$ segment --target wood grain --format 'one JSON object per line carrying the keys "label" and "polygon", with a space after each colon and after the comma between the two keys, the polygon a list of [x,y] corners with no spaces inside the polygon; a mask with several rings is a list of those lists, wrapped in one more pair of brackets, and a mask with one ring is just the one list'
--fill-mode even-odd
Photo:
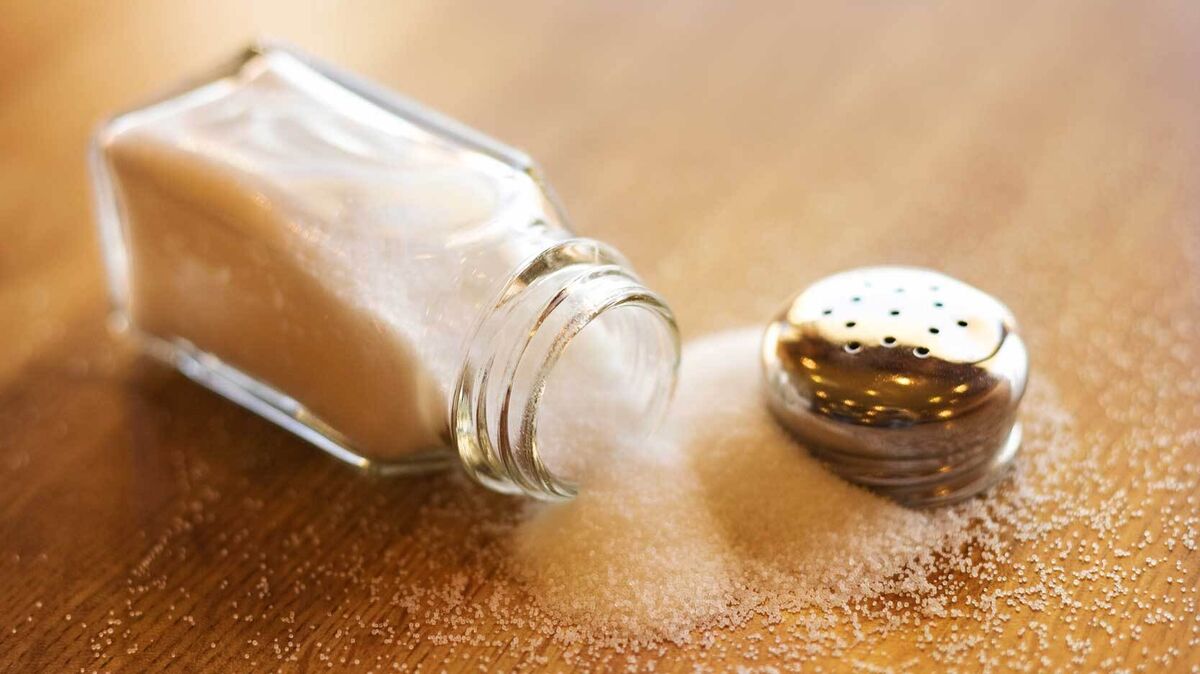
{"label": "wood grain", "polygon": [[[0,671],[179,671],[451,669],[590,669],[549,644],[543,651],[441,645],[415,632],[350,639],[386,614],[368,580],[429,563],[411,544],[417,509],[440,491],[472,488],[446,477],[378,481],[355,474],[273,427],[112,344],[104,329],[104,293],[84,174],[83,147],[98,118],[224,58],[257,33],[281,37],[387,84],[529,152],[541,161],[581,231],[618,245],[673,304],[687,337],[764,320],[796,289],[826,273],[863,263],[897,262],[942,268],[1007,300],[1027,329],[1036,375],[1052,383],[1085,431],[1079,442],[1110,446],[1106,494],[1146,513],[1112,534],[1137,538],[1155,517],[1196,511],[1199,411],[1200,351],[1200,6],[1195,3],[1017,2],[973,3],[292,3],[184,2],[54,3],[8,0],[0,5],[0,582]],[[1166,550],[1115,603],[1114,621],[1137,621],[1141,640],[1113,642],[1087,621],[1097,614],[1052,604],[1033,617],[1049,634],[1091,639],[1091,649],[1049,648],[1044,669],[1148,668],[1187,671],[1200,666],[1195,615],[1198,556],[1182,544]],[[879,649],[816,658],[809,667],[934,666],[904,631]],[[653,657],[662,671],[689,671],[698,651],[672,647]],[[1143,597],[1174,597],[1178,621],[1148,622]],[[1166,439],[1163,465],[1146,466],[1140,440],[1151,432]],[[1146,489],[1148,471],[1176,476],[1184,492]],[[1101,554],[1061,560],[1066,573],[1117,560]],[[447,557],[424,584],[451,584],[455,561]],[[1091,608],[1104,588],[1085,583],[1072,596]],[[337,559],[343,572],[310,580]],[[1002,669],[1003,651],[980,651]],[[1095,522],[1072,528],[1087,541]]]}

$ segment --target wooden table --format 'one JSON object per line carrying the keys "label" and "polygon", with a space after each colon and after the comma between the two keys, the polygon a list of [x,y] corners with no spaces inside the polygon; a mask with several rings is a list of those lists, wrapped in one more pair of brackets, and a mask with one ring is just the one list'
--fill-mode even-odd
{"label": "wooden table", "polygon": [[[395,664],[429,671],[568,667],[551,644],[535,659],[526,651],[442,645],[415,632],[391,636],[370,626],[379,613],[371,581],[421,560],[408,552],[416,507],[440,490],[469,488],[443,478],[367,480],[272,426],[114,345],[105,332],[102,280],[82,158],[88,132],[101,116],[224,58],[260,31],[286,39],[400,90],[538,156],[582,232],[616,243],[676,308],[686,337],[765,320],[790,293],[827,272],[864,263],[897,262],[941,268],[1005,298],[1025,325],[1037,375],[1053,383],[1081,427],[1080,447],[1099,459],[1104,488],[1087,497],[1143,512],[1107,534],[1135,541],[1177,515],[1185,530],[1197,510],[1200,408],[1200,3],[759,3],[276,3],[202,2],[47,3],[9,0],[0,7],[0,640],[0,670],[12,671],[384,670]],[[1112,641],[1080,610],[1054,604],[1033,617],[1049,638],[1044,669],[1148,668],[1183,671],[1200,666],[1196,602],[1200,555],[1159,539],[1136,554],[1158,561],[1111,602],[1140,639]],[[903,631],[879,650],[818,658],[809,667],[933,665]],[[670,647],[656,657],[661,670],[689,670],[697,651]],[[1065,573],[1120,560],[1102,549],[1061,560]],[[1086,607],[1107,587],[1088,580],[1072,595]],[[1159,620],[1151,597],[1168,598],[1177,620]],[[1104,524],[1084,521],[1071,529],[1086,543]],[[451,584],[453,568],[428,576],[429,585]],[[341,570],[311,581],[313,565]],[[1151,488],[1165,477],[1177,480],[1173,491]],[[1002,666],[1004,653],[981,652]]]}

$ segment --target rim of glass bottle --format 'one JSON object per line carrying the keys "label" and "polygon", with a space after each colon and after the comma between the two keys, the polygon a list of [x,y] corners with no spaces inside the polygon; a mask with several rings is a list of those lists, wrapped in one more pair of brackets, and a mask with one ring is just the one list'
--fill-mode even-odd
{"label": "rim of glass bottle", "polygon": [[[549,377],[559,359],[574,338],[599,317],[617,309],[633,307],[645,311],[657,333],[657,346],[664,352],[665,376],[657,380],[653,404],[646,414],[649,427],[662,419],[674,391],[680,356],[680,340],[674,315],[661,297],[644,286],[623,256],[610,246],[592,239],[572,238],[549,247],[521,266],[507,281],[495,302],[487,307],[472,336],[452,400],[450,414],[453,441],[466,472],[479,483],[499,492],[524,494],[548,501],[574,498],[578,487],[567,477],[556,475],[544,462],[538,452],[538,409]],[[525,306],[514,312],[528,289],[551,274],[573,269],[534,307]],[[534,368],[528,382],[518,385],[513,374],[520,368]],[[549,330],[553,338],[548,346],[534,346],[535,336]]]}

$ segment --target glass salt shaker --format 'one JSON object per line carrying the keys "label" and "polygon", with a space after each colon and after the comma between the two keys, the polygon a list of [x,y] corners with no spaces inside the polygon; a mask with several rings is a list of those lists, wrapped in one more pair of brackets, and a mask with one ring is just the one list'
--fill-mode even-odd
{"label": "glass salt shaker", "polygon": [[414,472],[452,464],[455,451],[469,474],[492,489],[552,499],[573,496],[579,460],[571,455],[573,434],[621,433],[659,419],[672,393],[679,356],[678,333],[664,300],[644,286],[621,255],[601,242],[576,236],[529,158],[445,117],[284,46],[255,46],[211,76],[106,122],[94,138],[90,160],[115,325],[142,348],[201,384],[288,429],[342,460],[380,471]]}

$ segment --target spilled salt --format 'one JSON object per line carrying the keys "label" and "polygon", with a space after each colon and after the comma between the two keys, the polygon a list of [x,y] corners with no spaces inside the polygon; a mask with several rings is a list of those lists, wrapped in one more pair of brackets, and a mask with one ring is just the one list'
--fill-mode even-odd
{"label": "spilled salt", "polygon": [[839,479],[806,453],[771,417],[762,399],[758,346],[762,332],[750,329],[723,333],[692,343],[685,350],[678,395],[665,429],[651,441],[637,440],[614,446],[602,445],[607,435],[583,433],[552,439],[609,460],[590,463],[578,497],[568,504],[531,506],[513,534],[514,566],[542,608],[564,619],[610,634],[652,635],[685,642],[693,630],[709,622],[738,622],[751,613],[843,606],[852,601],[923,585],[934,553],[962,534],[978,505],[927,511],[910,510]]}
{"label": "spilled salt", "polygon": [[[384,671],[420,670],[427,655],[437,654],[437,668],[506,671],[531,668],[646,671],[683,670],[805,671],[852,667],[869,671],[1126,671],[1184,666],[1200,644],[1193,552],[1200,537],[1196,490],[1200,468],[1194,461],[1200,435],[1170,414],[1149,414],[1154,396],[1134,396],[1128,436],[1075,422],[1074,391],[1054,385],[1072,380],[1050,364],[1033,380],[1021,412],[1026,439],[1014,476],[978,499],[932,511],[908,511],[835,479],[765,418],[759,399],[755,333],[738,331],[702,339],[686,348],[678,404],[657,443],[616,446],[607,464],[584,464],[585,490],[573,503],[533,506],[476,488],[461,477],[438,477],[410,520],[413,492],[390,481],[365,490],[355,475],[333,481],[329,504],[293,527],[263,527],[239,516],[245,488],[240,473],[193,455],[179,462],[183,498],[176,515],[126,579],[127,604],[73,613],[98,664],[116,656],[143,663],[174,656],[174,648],[205,627],[203,647],[227,650],[229,659],[279,667]],[[211,586],[175,560],[192,555],[198,535],[220,544],[221,556],[258,566],[255,574],[217,568]],[[165,434],[180,441],[195,436],[194,417],[180,417]],[[169,598],[172,606],[164,620],[143,620],[140,607]],[[288,485],[296,477],[282,474],[272,488],[292,500],[312,497]],[[220,424],[204,428],[233,443],[236,431]],[[1162,332],[1177,339],[1190,325],[1182,322]],[[1194,397],[1193,384],[1185,379],[1171,388]],[[566,438],[586,450],[587,429]],[[1128,379],[1134,392],[1151,384]]]}

